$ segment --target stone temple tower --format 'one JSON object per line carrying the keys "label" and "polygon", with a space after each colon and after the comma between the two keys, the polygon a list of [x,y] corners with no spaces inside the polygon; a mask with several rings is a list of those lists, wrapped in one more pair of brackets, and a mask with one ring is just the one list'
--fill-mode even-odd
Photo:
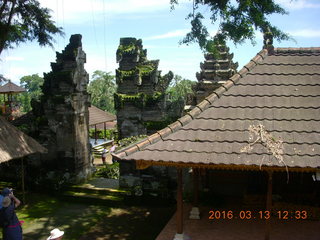
{"label": "stone temple tower", "polygon": [[196,74],[198,82],[193,89],[194,93],[192,97],[191,95],[188,100],[187,105],[195,105],[202,101],[206,97],[212,93],[215,89],[219,87],[227,80],[236,73],[236,70],[239,64],[233,62],[233,52],[231,55],[228,48],[225,43],[217,46],[218,50],[217,54],[207,53],[204,56],[205,60],[204,63],[200,63],[201,72]]}
{"label": "stone temple tower", "polygon": [[117,62],[119,62],[119,67],[116,71],[116,82],[118,86],[117,92],[115,95],[115,107],[117,111],[117,121],[119,136],[122,138],[144,134],[149,134],[164,127],[170,120],[172,116],[168,112],[168,108],[169,104],[166,100],[165,91],[173,77],[173,73],[170,72],[162,77],[158,70],[159,60],[147,60],[147,50],[143,50],[142,40],[134,38],[121,38],[117,53]]}
{"label": "stone temple tower", "polygon": [[56,172],[61,172],[68,175],[71,181],[78,181],[87,177],[90,172],[88,127],[89,117],[88,107],[90,104],[87,86],[89,80],[88,75],[84,68],[84,64],[86,61],[86,55],[82,48],[81,35],[77,34],[71,36],[69,43],[61,53],[56,52],[56,62],[51,64],[52,71],[44,75],[43,94],[41,98],[40,103],[33,107],[33,111],[39,130],[39,140],[48,150],[48,154],[43,157],[46,161],[48,168]]}

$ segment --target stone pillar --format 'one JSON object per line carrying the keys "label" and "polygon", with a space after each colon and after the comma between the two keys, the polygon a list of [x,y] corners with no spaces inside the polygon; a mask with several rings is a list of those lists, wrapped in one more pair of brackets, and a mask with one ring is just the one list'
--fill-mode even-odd
{"label": "stone pillar", "polygon": [[42,158],[47,160],[46,165],[55,172],[63,172],[68,180],[77,182],[85,178],[90,174],[89,141],[89,115],[88,108],[90,104],[90,98],[86,88],[89,81],[88,75],[84,68],[84,64],[86,61],[86,54],[82,49],[81,34],[71,35],[70,42],[61,53],[56,52],[56,62],[51,64],[52,71],[44,75],[43,94],[40,103],[41,109],[34,113],[39,125],[41,142],[48,148],[48,154]]}

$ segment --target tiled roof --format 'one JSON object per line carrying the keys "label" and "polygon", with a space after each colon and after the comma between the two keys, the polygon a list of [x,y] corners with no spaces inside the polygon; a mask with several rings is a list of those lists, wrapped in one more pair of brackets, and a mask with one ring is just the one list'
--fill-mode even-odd
{"label": "tiled roof", "polygon": [[227,166],[234,165],[259,167],[263,159],[263,165],[274,167],[283,167],[283,165],[274,159],[261,144],[256,145],[250,153],[244,153],[239,150],[248,144],[249,136],[248,126],[262,124],[269,133],[276,139],[282,139],[284,148],[284,162],[288,167],[297,168],[320,168],[320,48],[281,48],[275,50],[274,55],[268,55],[267,50],[263,50],[221,87],[216,90],[189,113],[172,124],[137,144],[131,146],[115,154],[114,157],[124,160],[146,161],[153,164],[168,165],[173,163],[196,164],[206,164]]}
{"label": "tiled roof", "polygon": [[24,92],[27,90],[23,88],[19,86],[18,86],[10,81],[9,82],[2,86],[0,86],[0,94],[9,93],[19,93]]}
{"label": "tiled roof", "polygon": [[115,121],[116,120],[116,116],[108,112],[102,110],[94,106],[90,106],[92,107],[89,107],[89,126],[91,126],[102,123],[107,122]]}
{"label": "tiled roof", "polygon": [[12,159],[21,158],[28,155],[38,152],[42,152],[42,153],[48,150],[45,148],[32,138],[22,132],[12,125],[2,117],[0,115],[0,163],[6,162]]}

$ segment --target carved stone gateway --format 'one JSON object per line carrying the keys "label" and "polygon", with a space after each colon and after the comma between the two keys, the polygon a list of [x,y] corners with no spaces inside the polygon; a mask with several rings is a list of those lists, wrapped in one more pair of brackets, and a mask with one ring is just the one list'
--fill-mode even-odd
{"label": "carved stone gateway", "polygon": [[121,38],[117,53],[117,60],[119,63],[119,67],[116,71],[116,80],[118,87],[117,93],[115,95],[115,107],[117,110],[117,123],[120,138],[124,138],[144,134],[149,134],[166,126],[174,118],[180,117],[181,113],[176,112],[170,115],[169,107],[170,103],[166,99],[165,91],[173,77],[173,73],[170,72],[162,77],[158,70],[159,60],[147,60],[147,50],[143,50],[142,41],[135,38]]}
{"label": "carved stone gateway", "polygon": [[48,150],[48,154],[44,156],[48,165],[51,170],[70,174],[70,181],[78,181],[87,177],[90,172],[88,127],[89,117],[88,107],[90,104],[87,86],[89,80],[88,75],[84,68],[84,64],[86,61],[86,55],[82,48],[81,35],[71,35],[70,42],[62,52],[56,54],[56,63],[51,63],[52,71],[44,75],[43,94],[41,101],[38,107],[34,107],[34,114],[38,123],[40,139],[42,143]]}
{"label": "carved stone gateway", "polygon": [[228,80],[232,76],[236,73],[236,70],[239,64],[233,62],[233,54],[229,54],[229,49],[224,42],[223,44],[217,46],[218,50],[217,54],[207,53],[204,55],[205,59],[204,63],[200,63],[201,72],[196,74],[198,82],[193,89],[194,95],[189,97],[188,102],[187,100],[187,105],[195,105],[199,103],[206,97]]}

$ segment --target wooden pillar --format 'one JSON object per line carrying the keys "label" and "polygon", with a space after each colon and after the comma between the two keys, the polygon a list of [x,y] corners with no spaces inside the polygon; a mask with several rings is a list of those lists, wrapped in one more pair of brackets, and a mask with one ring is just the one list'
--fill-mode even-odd
{"label": "wooden pillar", "polygon": [[[267,192],[266,207],[266,211],[269,211],[270,215],[271,216],[272,206],[272,176],[273,172],[271,171],[267,171],[268,177],[268,184],[267,182],[268,187]],[[270,239],[271,221],[271,217],[269,219],[266,219],[266,225],[265,236],[265,240],[269,240]]]}
{"label": "wooden pillar", "polygon": [[94,127],[95,125],[95,144],[97,144],[97,127],[95,123]]}
{"label": "wooden pillar", "polygon": [[199,169],[194,168],[193,171],[193,184],[194,192],[193,205],[194,207],[198,207],[199,203]]}
{"label": "wooden pillar", "polygon": [[183,198],[182,181],[182,170],[181,168],[177,168],[177,234],[183,234]]}
{"label": "wooden pillar", "polygon": [[190,212],[189,219],[200,219],[199,203],[199,169],[195,168],[193,168],[192,170],[193,176],[193,204],[192,208]]}
{"label": "wooden pillar", "polygon": [[22,198],[24,205],[25,203],[25,181],[24,166],[24,158],[21,158],[21,174],[22,186],[22,190],[23,200]]}
{"label": "wooden pillar", "polygon": [[106,122],[104,122],[104,140],[106,140]]}

